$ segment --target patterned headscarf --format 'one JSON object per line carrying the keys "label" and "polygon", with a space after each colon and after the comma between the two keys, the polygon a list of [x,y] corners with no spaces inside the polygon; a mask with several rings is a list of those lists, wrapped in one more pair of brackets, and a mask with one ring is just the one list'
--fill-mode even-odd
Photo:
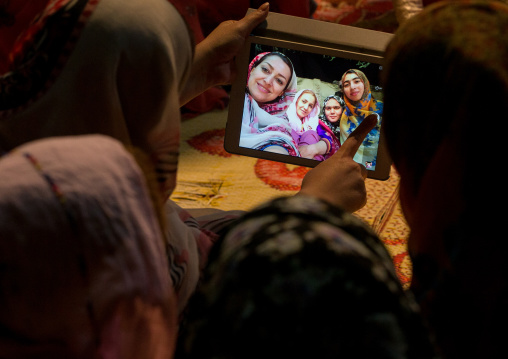
{"label": "patterned headscarf", "polygon": [[[184,0],[53,0],[21,1],[0,1],[12,7],[23,5],[26,18],[18,17],[15,26],[0,26],[2,53],[7,54],[0,61],[0,153],[30,141],[46,137],[98,133],[110,136],[147,151],[157,166],[161,190],[168,197],[176,185],[180,124],[180,94],[190,72],[193,52],[193,40],[184,19],[191,19],[192,4]],[[139,55],[147,48],[152,50],[149,57]],[[128,27],[130,31],[124,31],[124,24]]]}
{"label": "patterned headscarf", "polygon": [[338,102],[344,112],[346,106],[344,101],[340,96],[336,95],[330,95],[324,99],[321,114],[319,115],[319,119],[330,129],[337,138],[339,138],[340,130],[339,121],[338,121],[334,123],[331,122],[326,118],[325,109],[329,100],[334,99]]}
{"label": "patterned headscarf", "polygon": [[446,1],[429,6],[402,25],[386,49],[383,86],[385,97],[384,127],[389,151],[401,175],[401,196],[411,230],[408,246],[413,260],[413,275],[412,288],[433,331],[445,357],[508,357],[508,351],[502,338],[506,336],[506,330],[497,330],[508,321],[508,302],[506,220],[506,190],[497,175],[505,165],[506,149],[505,131],[508,109],[508,6],[496,1]]}
{"label": "patterned headscarf", "polygon": [[[383,103],[373,98],[370,88],[370,83],[364,73],[357,69],[350,69],[344,73],[341,79],[341,87],[344,79],[348,73],[354,73],[360,78],[364,85],[364,93],[359,101],[352,101],[344,94],[344,100],[346,107],[342,115],[340,122],[340,139],[341,145],[348,137],[368,115],[374,114],[382,115],[383,107]],[[377,158],[378,144],[380,133],[380,119],[377,125],[366,137],[354,158],[356,161],[365,164],[369,161],[374,168]]]}
{"label": "patterned headscarf", "polygon": [[428,339],[419,322],[412,299],[400,286],[389,255],[381,241],[354,216],[315,198],[304,196],[282,197],[255,209],[237,222],[224,239],[214,247],[202,284],[189,306],[189,316],[180,336],[178,358],[235,358],[284,357],[325,358],[348,357],[369,358],[379,357],[380,353],[391,353],[395,357],[411,357],[434,358],[429,353]]}
{"label": "patterned headscarf", "polygon": [[279,52],[264,52],[255,56],[249,65],[247,79],[247,83],[249,79],[252,69],[260,63],[262,62],[265,57],[271,55],[275,53],[279,56],[286,58],[291,64],[291,78],[286,87],[283,94],[272,102],[263,104],[259,104],[261,109],[272,115],[277,115],[285,112],[289,106],[293,102],[297,88],[297,76],[295,72],[290,59],[285,55]]}

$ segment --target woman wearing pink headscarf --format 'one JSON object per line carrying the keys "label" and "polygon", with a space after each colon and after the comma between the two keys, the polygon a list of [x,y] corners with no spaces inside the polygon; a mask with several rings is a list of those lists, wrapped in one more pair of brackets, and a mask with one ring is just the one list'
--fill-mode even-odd
{"label": "woman wearing pink headscarf", "polygon": [[307,89],[302,89],[295,96],[296,100],[290,105],[286,113],[287,118],[292,130],[292,136],[297,144],[302,157],[319,160],[324,160],[324,156],[329,150],[328,141],[322,141],[321,137],[318,133],[320,105],[317,96],[314,91]]}

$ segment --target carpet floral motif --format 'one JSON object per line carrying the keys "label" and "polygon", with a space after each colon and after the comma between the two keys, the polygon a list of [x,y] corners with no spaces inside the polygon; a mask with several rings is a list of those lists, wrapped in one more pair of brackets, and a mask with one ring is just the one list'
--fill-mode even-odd
{"label": "carpet floral motif", "polygon": [[[181,153],[177,187],[171,198],[185,208],[214,208],[226,210],[238,209],[247,210],[255,207],[265,201],[277,197],[294,195],[300,188],[301,181],[309,168],[231,154],[224,150],[225,120],[227,116],[227,109],[207,113],[183,122],[182,127]],[[387,181],[382,181],[367,179],[367,205],[354,214],[371,226],[380,237],[391,255],[400,281],[406,289],[410,284],[412,267],[407,251],[406,241],[409,231],[400,207],[398,195],[399,176],[393,168],[390,177]]]}

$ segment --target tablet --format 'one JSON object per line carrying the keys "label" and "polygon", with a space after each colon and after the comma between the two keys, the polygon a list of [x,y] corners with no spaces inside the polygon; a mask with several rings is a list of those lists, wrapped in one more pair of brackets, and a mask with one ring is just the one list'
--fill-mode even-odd
{"label": "tablet", "polygon": [[232,85],[224,143],[225,150],[231,153],[309,167],[313,167],[332,156],[361,121],[368,115],[375,115],[378,119],[378,124],[368,135],[353,159],[367,168],[368,178],[383,180],[389,179],[391,162],[385,147],[382,126],[383,92],[380,81],[384,50],[392,35],[385,33],[325,22],[274,13],[270,13],[265,23],[253,31],[236,60],[237,76]]}

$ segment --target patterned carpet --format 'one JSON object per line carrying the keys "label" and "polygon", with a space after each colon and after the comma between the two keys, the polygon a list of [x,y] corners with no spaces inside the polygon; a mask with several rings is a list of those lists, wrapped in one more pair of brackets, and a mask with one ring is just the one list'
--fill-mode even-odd
{"label": "patterned carpet", "polygon": [[[225,210],[248,210],[271,198],[293,195],[298,191],[301,181],[308,168],[295,166],[230,154],[223,149],[223,140],[228,109],[212,111],[184,121],[182,125],[181,153],[177,187],[171,198],[184,208],[215,208]],[[411,278],[411,263],[407,254],[406,241],[409,231],[400,209],[397,192],[399,175],[392,169],[390,179],[385,181],[367,179],[368,201],[366,206],[355,214],[373,227],[385,244],[391,254],[401,282],[407,289]]]}

